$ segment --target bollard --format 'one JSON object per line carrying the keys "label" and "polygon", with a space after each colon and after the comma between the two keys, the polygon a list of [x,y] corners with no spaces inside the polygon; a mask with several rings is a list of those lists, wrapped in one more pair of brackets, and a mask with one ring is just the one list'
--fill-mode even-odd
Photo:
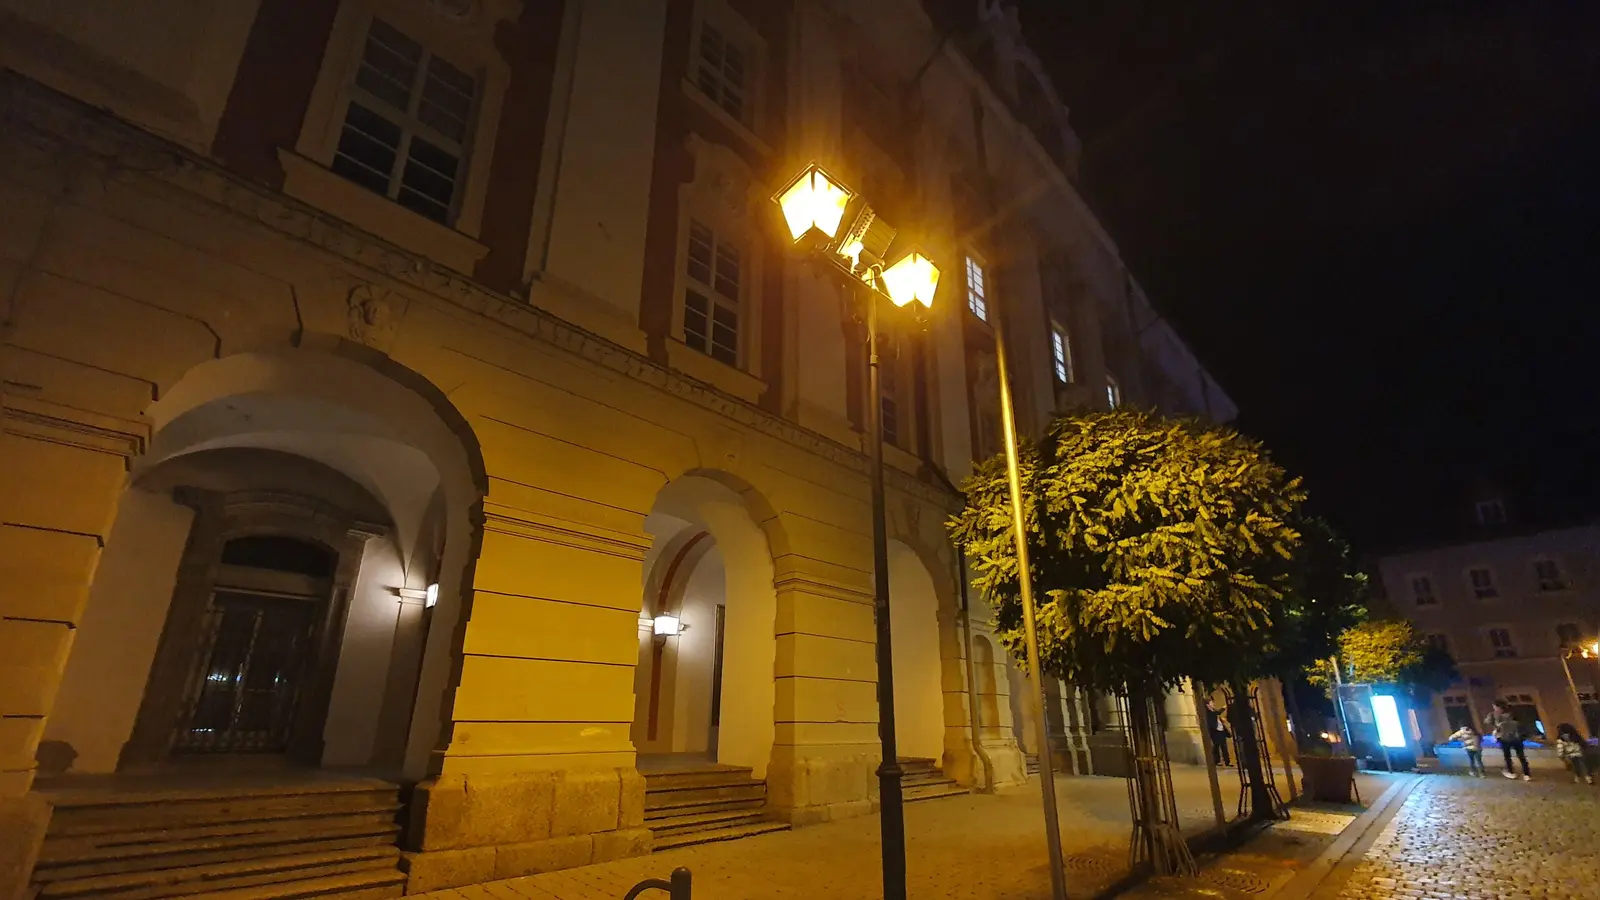
{"label": "bollard", "polygon": [[672,871],[669,880],[651,879],[638,883],[626,894],[623,900],[634,900],[647,890],[662,890],[668,893],[670,900],[691,900],[691,874],[689,869],[681,867]]}

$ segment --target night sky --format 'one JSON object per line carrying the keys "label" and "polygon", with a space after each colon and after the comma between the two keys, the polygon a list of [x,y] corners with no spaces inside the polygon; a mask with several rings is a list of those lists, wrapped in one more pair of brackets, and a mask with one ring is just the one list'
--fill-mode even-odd
{"label": "night sky", "polygon": [[1314,504],[1368,553],[1446,536],[1466,518],[1476,484],[1497,484],[1525,525],[1600,517],[1600,378],[1600,14],[1600,3],[1400,2],[1193,2],[1189,0],[1021,0],[1028,37],[1045,59],[1085,146],[1081,186],[1154,300],[1242,408],[1239,427],[1266,441],[1278,459],[1307,478]]}

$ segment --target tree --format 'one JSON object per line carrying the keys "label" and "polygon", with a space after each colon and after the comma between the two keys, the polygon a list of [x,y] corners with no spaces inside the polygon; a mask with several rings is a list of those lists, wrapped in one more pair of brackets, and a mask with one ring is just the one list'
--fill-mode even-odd
{"label": "tree", "polygon": [[[1419,699],[1449,686],[1457,677],[1454,662],[1448,653],[1428,643],[1407,620],[1395,619],[1374,619],[1353,625],[1340,633],[1337,642],[1337,660],[1343,679],[1347,682],[1399,686]],[[1325,658],[1314,663],[1307,671],[1307,679],[1316,685],[1331,686],[1333,660]]]}
{"label": "tree", "polygon": [[[1162,690],[1190,677],[1202,683],[1236,685],[1266,672],[1273,656],[1300,535],[1294,526],[1304,494],[1299,482],[1270,460],[1260,444],[1226,428],[1127,409],[1084,414],[1058,420],[1019,454],[1026,531],[1033,568],[1041,668],[1081,687],[1128,696],[1135,758],[1165,757],[1163,739],[1149,712]],[[996,611],[997,634],[1014,656],[1024,660],[1022,615],[1004,458],[985,461],[964,485],[968,504],[948,525],[956,543],[974,560],[978,584]],[[1256,756],[1246,700],[1244,717],[1234,719],[1246,765]],[[1256,758],[1256,812],[1265,815],[1269,804]],[[1152,857],[1171,834],[1147,832]],[[1150,804],[1170,802],[1170,780],[1164,798],[1145,793]]]}

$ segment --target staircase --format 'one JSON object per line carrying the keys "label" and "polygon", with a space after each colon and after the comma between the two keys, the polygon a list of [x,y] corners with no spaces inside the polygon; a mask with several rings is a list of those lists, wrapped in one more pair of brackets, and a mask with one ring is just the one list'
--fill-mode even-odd
{"label": "staircase", "polygon": [[1025,754],[1026,774],[1030,776],[1038,774],[1041,770],[1040,760],[1038,754]]}
{"label": "staircase", "polygon": [[46,791],[55,808],[33,877],[33,888],[41,899],[110,898],[117,900],[182,897],[212,900],[292,900],[299,898],[375,899],[402,896],[406,877],[398,870],[398,786],[371,779],[324,779],[291,784],[219,787],[207,789],[85,790]]}
{"label": "staircase", "polygon": [[652,831],[654,850],[661,850],[736,839],[790,829],[790,824],[767,820],[765,812],[765,781],[753,779],[751,768],[714,765],[646,772],[645,825]]}
{"label": "staircase", "polygon": [[909,758],[901,757],[899,761],[904,774],[902,778],[903,799],[906,803],[969,794],[969,789],[961,786],[952,779],[945,776],[935,760],[928,758]]}

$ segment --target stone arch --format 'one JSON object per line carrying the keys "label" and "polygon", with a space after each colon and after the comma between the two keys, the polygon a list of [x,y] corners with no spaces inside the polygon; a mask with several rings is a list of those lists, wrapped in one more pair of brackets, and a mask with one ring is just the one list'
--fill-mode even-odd
{"label": "stone arch", "polygon": [[[191,519],[164,494],[173,488],[159,477],[167,466],[196,464],[224,451],[276,454],[306,460],[339,474],[371,496],[383,512],[394,563],[382,577],[363,585],[367,598],[358,615],[375,612],[382,596],[392,606],[414,600],[416,666],[414,688],[395,714],[403,737],[385,766],[413,777],[424,775],[428,756],[440,743],[445,694],[454,679],[458,623],[464,622],[488,478],[478,442],[465,417],[429,379],[376,350],[330,335],[308,334],[289,344],[263,346],[199,363],[166,387],[144,413],[153,434],[146,451],[135,460],[78,640],[95,642],[96,610],[111,608],[118,547],[140,540],[143,525],[154,522],[181,547]],[[394,675],[385,669],[352,681],[341,659],[336,696],[353,697]],[[423,599],[430,584],[436,584],[436,606],[424,610]],[[79,658],[93,655],[85,651],[68,662],[68,683]],[[160,607],[170,605],[171,577]]]}
{"label": "stone arch", "polygon": [[[654,593],[641,604],[641,667],[636,687],[635,740],[646,737],[641,751],[704,753],[721,763],[748,766],[761,778],[770,760],[775,734],[776,597],[774,550],[784,540],[777,517],[760,493],[743,480],[722,470],[694,469],[668,482],[656,497],[645,527],[654,539],[645,566],[645,591]],[[674,736],[670,745],[650,738],[642,717],[670,712],[648,704],[670,676]],[[659,650],[646,621],[676,602],[688,628]],[[710,730],[712,709],[717,710],[714,738]]]}
{"label": "stone arch", "polygon": [[902,540],[889,541],[889,580],[897,746],[901,756],[943,759],[946,748],[946,714],[944,696],[945,643],[941,633],[940,599],[936,581],[920,554]]}

